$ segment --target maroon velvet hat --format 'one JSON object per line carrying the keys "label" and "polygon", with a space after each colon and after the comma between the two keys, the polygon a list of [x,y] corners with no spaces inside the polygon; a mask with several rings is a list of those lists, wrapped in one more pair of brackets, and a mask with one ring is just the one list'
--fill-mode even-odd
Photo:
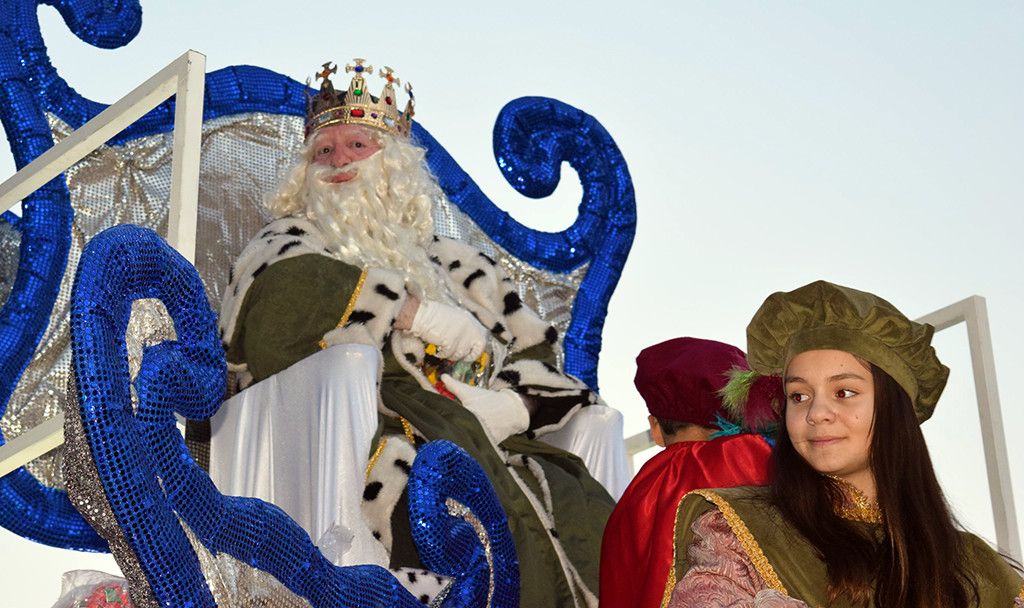
{"label": "maroon velvet hat", "polygon": [[637,369],[634,384],[646,403],[650,413],[656,417],[697,424],[701,426],[717,428],[716,420],[719,415],[730,418],[724,407],[719,392],[729,380],[730,372],[735,368],[746,370],[748,366],[743,352],[736,347],[717,341],[686,337],[669,340],[646,348],[636,357]]}

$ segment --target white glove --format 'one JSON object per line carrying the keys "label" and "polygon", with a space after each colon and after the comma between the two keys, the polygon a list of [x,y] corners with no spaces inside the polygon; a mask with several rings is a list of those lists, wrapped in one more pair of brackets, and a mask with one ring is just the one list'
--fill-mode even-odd
{"label": "white glove", "polygon": [[411,333],[427,342],[438,345],[438,355],[443,358],[453,360],[472,360],[478,358],[486,346],[489,333],[487,329],[477,321],[473,315],[464,309],[436,302],[423,300],[420,303],[410,329]]}
{"label": "white glove", "polygon": [[510,389],[495,391],[472,386],[459,381],[445,373],[441,378],[445,386],[457,397],[464,407],[473,413],[496,444],[513,435],[529,429],[529,413],[520,395]]}

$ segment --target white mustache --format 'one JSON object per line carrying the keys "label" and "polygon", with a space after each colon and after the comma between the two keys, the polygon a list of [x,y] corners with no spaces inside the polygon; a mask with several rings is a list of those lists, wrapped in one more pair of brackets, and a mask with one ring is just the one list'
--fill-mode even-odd
{"label": "white mustache", "polygon": [[365,164],[365,160],[346,164],[341,167],[335,167],[330,165],[316,164],[310,164],[308,171],[311,178],[318,182],[325,182],[329,181],[336,176],[341,174],[355,172],[358,174],[358,169]]}

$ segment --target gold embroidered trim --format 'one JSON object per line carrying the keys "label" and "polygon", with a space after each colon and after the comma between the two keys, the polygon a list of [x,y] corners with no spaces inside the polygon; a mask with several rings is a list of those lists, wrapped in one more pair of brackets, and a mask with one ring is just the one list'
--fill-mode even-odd
{"label": "gold embroidered trim", "polygon": [[1018,593],[1017,599],[1019,599],[1024,600],[1024,584],[1022,584],[1022,585],[1019,595]]}
{"label": "gold embroidered trim", "polygon": [[[370,472],[374,470],[374,467],[380,459],[383,452],[384,454],[384,446],[387,445],[387,435],[382,435],[381,440],[377,442],[377,448],[367,464],[367,479],[370,479]],[[399,416],[397,421],[401,423],[401,431],[406,437],[415,450],[416,447],[416,435],[413,434],[413,425],[407,420]]]}
{"label": "gold embroidered trim", "polygon": [[847,520],[875,524],[881,524],[883,521],[881,510],[877,508],[853,506],[844,505],[837,509],[837,514],[842,518]]}
{"label": "gold embroidered trim", "polygon": [[876,502],[871,500],[855,486],[847,481],[833,475],[825,475],[840,486],[846,500],[843,504],[834,506],[836,514],[845,519],[853,521],[876,524],[883,523],[882,511]]}
{"label": "gold embroidered trim", "polygon": [[676,540],[678,537],[678,530],[679,510],[685,497],[685,494],[677,505],[675,512],[675,518],[673,522],[673,531],[672,560],[661,603],[661,608],[666,608],[670,600],[677,581],[676,563],[677,562]]}
{"label": "gold embroidered trim", "polygon": [[724,517],[757,571],[768,586],[785,595],[789,595],[781,581],[756,540],[740,517],[726,500],[719,495],[709,490],[696,490],[691,493],[700,495],[717,506]]}
{"label": "gold embroidered trim", "polygon": [[365,474],[367,481],[374,467],[381,456],[387,443],[387,436],[382,436],[378,443],[377,447],[368,462]]}
{"label": "gold embroidered trim", "polygon": [[[367,464],[365,476],[367,480],[380,457],[381,457],[387,443],[388,436],[384,435],[380,439],[374,452],[371,456]],[[402,426],[404,436],[415,449],[415,438],[413,432],[412,425],[405,418],[400,416],[399,420]]]}
{"label": "gold embroidered trim", "polygon": [[415,438],[412,426],[406,418],[399,416],[399,420],[402,426],[404,435],[409,442],[415,447]]}
{"label": "gold embroidered trim", "polygon": [[[346,324],[354,308],[356,302],[361,292],[368,274],[368,269],[363,268],[352,295],[349,300],[341,318],[336,325],[334,329],[339,329]],[[325,339],[321,339],[318,344],[321,350],[326,349],[328,345]]]}

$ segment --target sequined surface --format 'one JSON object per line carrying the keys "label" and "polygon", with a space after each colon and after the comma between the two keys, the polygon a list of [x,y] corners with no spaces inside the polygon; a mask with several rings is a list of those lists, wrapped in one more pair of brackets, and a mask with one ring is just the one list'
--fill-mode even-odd
{"label": "sequined surface", "polygon": [[290,591],[270,574],[248,565],[224,553],[215,555],[206,549],[187,525],[182,522],[182,527],[190,543],[198,558],[207,582],[218,608],[312,608],[308,601]]}
{"label": "sequined surface", "polygon": [[[139,608],[148,608],[157,606],[138,559],[124,534],[118,526],[116,518],[106,497],[87,441],[80,411],[76,408],[69,408],[65,417],[64,431],[65,439],[63,467],[68,480],[67,491],[72,503],[85,520],[107,541],[122,573],[131,584],[129,589],[133,604]],[[76,395],[73,381],[69,387],[69,393]]]}
{"label": "sequined surface", "polygon": [[167,340],[176,340],[177,337],[171,317],[163,303],[159,300],[154,298],[142,298],[131,303],[131,310],[125,334],[125,340],[130,381],[134,383],[130,385],[133,406],[133,410],[137,409],[138,397],[135,389],[134,382],[140,370],[145,348]]}
{"label": "sequined surface", "polygon": [[7,219],[16,220],[16,216],[10,215],[0,216],[0,307],[5,303],[12,288],[17,270],[18,252],[20,245],[20,234],[17,230]]}
{"label": "sequined surface", "polygon": [[[59,177],[22,200],[22,217],[18,224],[20,243],[17,274],[0,315],[0,403],[4,409],[51,320],[51,309],[62,283],[70,242],[72,214],[64,181]],[[47,95],[58,99],[69,90],[49,64],[39,29],[36,0],[5,1],[0,23],[0,112],[17,168],[23,167],[51,146],[50,128],[46,121]],[[50,545],[97,550],[105,549],[105,544],[70,505],[65,492],[43,485],[23,467],[0,479],[0,525],[22,536]],[[78,36],[89,43],[118,46],[131,38],[140,23],[138,3],[105,4],[90,1],[71,6],[66,1],[54,3]]]}
{"label": "sequined surface", "polygon": [[[577,220],[565,232],[543,233],[522,226],[488,200],[472,180],[418,122],[412,135],[428,148],[428,161],[451,202],[437,202],[438,234],[460,237],[501,259],[508,273],[521,281],[524,300],[564,331],[564,367],[595,388],[601,329],[609,300],[629,251],[635,227],[635,206],[629,173],[615,143],[595,119],[570,106],[547,98],[522,98],[503,108],[494,130],[494,151],[500,168],[513,188],[529,197],[547,196],[558,183],[561,162],[566,161],[579,173],[584,193]],[[71,277],[84,243],[100,229],[126,220],[163,230],[169,181],[174,104],[169,99],[68,172],[25,199],[16,237],[0,229],[0,294],[7,293],[0,316],[0,430],[8,439],[72,404],[60,390],[69,377],[66,310]],[[206,75],[197,262],[211,300],[217,301],[232,259],[265,219],[258,203],[300,142],[305,87],[294,80],[257,67],[235,66]],[[81,97],[60,78],[46,55],[36,13],[41,0],[7,0],[0,21],[0,114],[18,167],[22,167],[51,146],[53,141],[96,115],[106,107]],[[71,508],[61,483],[59,456],[52,455],[0,479],[0,524],[21,535],[50,545],[103,550],[104,544]],[[57,8],[73,32],[85,42],[108,49],[125,45],[141,28],[141,8],[136,1],[56,0],[44,2]],[[15,242],[20,249],[16,260],[11,258]]]}
{"label": "sequined surface", "polygon": [[484,554],[487,562],[489,576],[488,581],[486,602],[482,605],[489,607],[493,605],[495,587],[494,574],[494,560],[489,536],[483,522],[474,515],[471,509],[452,498],[448,498],[445,502],[448,514],[464,520],[471,526],[484,550]]}
{"label": "sequined surface", "polygon": [[486,476],[466,452],[448,441],[434,441],[421,448],[418,452],[408,484],[410,521],[421,561],[430,571],[455,578],[457,585],[447,594],[447,601],[463,606],[515,607],[519,605],[519,575],[518,560],[506,517]]}
{"label": "sequined surface", "polygon": [[[225,386],[226,365],[216,328],[216,320],[196,270],[152,231],[133,226],[119,226],[102,232],[86,246],[75,280],[71,308],[72,362],[79,407],[71,409],[67,418],[69,490],[76,505],[107,540],[128,581],[133,601],[140,606],[176,606],[213,607],[220,597],[228,605],[302,605],[301,596],[313,607],[421,606],[386,569],[375,566],[335,567],[320,553],[303,530],[280,509],[257,499],[221,496],[206,474],[193,462],[176,427],[174,413],[196,418],[209,417],[219,406]],[[441,442],[423,447],[410,472],[410,514],[430,519],[413,526],[413,538],[427,565],[455,578],[445,600],[445,606],[516,606],[518,599],[517,562],[505,515],[482,469],[454,444]],[[144,314],[132,302],[159,299],[174,325],[178,339],[147,348],[136,379],[139,407],[133,408],[129,393],[130,375],[125,338],[130,320]],[[282,601],[263,604],[246,600],[265,591]]]}
{"label": "sequined surface", "polygon": [[[181,496],[203,498],[199,483],[211,484],[190,460],[184,462],[185,450],[173,413],[194,417],[208,417],[219,405],[227,372],[215,328],[215,317],[192,267],[150,231],[132,226],[119,226],[92,239],[86,247],[75,280],[71,306],[72,358],[83,431],[102,491],[117,523],[117,533],[125,536],[132,560],[137,561],[146,580],[138,581],[136,572],[125,571],[134,602],[137,586],[147,583],[159,606],[214,605],[196,557],[175,517],[175,499]],[[136,383],[140,403],[136,412],[130,401],[126,335],[133,302],[140,298],[159,298],[174,321],[179,340],[156,345],[146,352]],[[126,558],[125,551],[103,531],[120,563]]]}

